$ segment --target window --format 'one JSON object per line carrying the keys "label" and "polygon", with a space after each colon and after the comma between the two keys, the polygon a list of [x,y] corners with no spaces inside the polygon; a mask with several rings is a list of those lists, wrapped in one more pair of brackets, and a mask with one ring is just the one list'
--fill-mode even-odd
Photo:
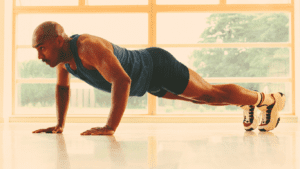
{"label": "window", "polygon": [[157,4],[160,5],[189,5],[204,4],[219,4],[219,0],[212,0],[208,1],[204,0],[156,0]]}
{"label": "window", "polygon": [[[62,25],[68,35],[87,33],[102,37],[113,43],[131,49],[135,49],[155,46],[163,48],[170,52],[180,61],[197,72],[209,82],[214,84],[235,83],[252,90],[264,91],[269,93],[280,91],[287,95],[287,103],[283,114],[295,114],[295,68],[293,63],[295,59],[294,0],[247,0],[243,1],[231,0],[214,0],[210,1],[196,0],[144,0],[108,1],[86,0],[48,1],[26,0],[14,0],[14,13],[13,66],[14,70],[13,77],[13,92],[18,96],[13,101],[13,114],[55,114],[55,99],[54,94],[56,78],[55,70],[48,67],[37,59],[37,52],[31,48],[31,38],[34,28],[39,24],[48,20],[54,20]],[[125,114],[186,114],[215,114],[222,113],[233,114],[240,113],[240,110],[233,106],[223,107],[216,107],[200,105],[180,101],[164,100],[150,95],[146,95],[140,98],[136,97],[130,98]],[[71,83],[71,96],[69,114],[103,114],[107,114],[111,105],[110,94],[97,90],[73,77]]]}
{"label": "window", "polygon": [[52,1],[44,0],[15,0],[16,2],[16,6],[74,6],[78,5],[78,0],[50,0]]}
{"label": "window", "polygon": [[86,5],[90,5],[91,6],[96,5],[100,6],[101,5],[146,5],[148,4],[148,0],[125,0],[127,1],[121,0],[115,0],[107,1],[91,0],[86,0]]}

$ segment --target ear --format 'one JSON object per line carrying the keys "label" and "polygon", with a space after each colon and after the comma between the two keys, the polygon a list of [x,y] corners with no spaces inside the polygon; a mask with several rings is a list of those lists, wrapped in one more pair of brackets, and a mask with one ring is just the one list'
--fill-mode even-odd
{"label": "ear", "polygon": [[62,36],[58,36],[56,40],[57,40],[57,43],[59,47],[62,47],[64,43],[64,40]]}

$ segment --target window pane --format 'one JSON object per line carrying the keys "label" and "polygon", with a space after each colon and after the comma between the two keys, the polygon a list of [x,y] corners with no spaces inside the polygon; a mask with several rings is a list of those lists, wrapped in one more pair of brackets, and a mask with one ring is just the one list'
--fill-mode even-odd
{"label": "window pane", "polygon": [[16,110],[16,114],[51,114],[55,115],[56,114],[55,101],[55,88],[56,84],[18,84],[16,85],[17,89],[17,93],[16,104],[17,102]]}
{"label": "window pane", "polygon": [[62,25],[67,35],[70,36],[74,34],[89,34],[99,36],[113,43],[118,44],[148,44],[148,14],[19,14],[17,20],[17,33],[16,35],[17,45],[31,45],[32,35],[34,30],[37,26],[43,22],[48,21],[55,21]]}
{"label": "window pane", "polygon": [[212,13],[157,13],[157,44],[184,44],[207,43],[222,43],[265,42],[289,42],[289,28],[290,18],[289,13]]}
{"label": "window pane", "polygon": [[290,52],[289,48],[163,48],[170,52],[178,60],[201,75],[203,77],[290,77]]}
{"label": "window pane", "polygon": [[162,5],[170,5],[174,4],[177,5],[181,4],[186,5],[201,4],[219,4],[219,0],[209,0],[211,1],[205,0],[156,0],[157,4]]}
{"label": "window pane", "polygon": [[74,6],[78,5],[78,0],[16,0],[16,5],[19,6]]}
{"label": "window pane", "polygon": [[[17,103],[16,114],[56,114],[55,92],[55,88],[56,84],[17,84]],[[71,91],[71,95],[70,97],[68,114],[82,114],[86,115],[91,114],[108,114],[110,110],[111,104],[111,94],[106,92],[101,91],[85,83],[73,83],[70,85]],[[147,93],[142,97],[131,97],[129,98],[125,114],[147,114]]]}
{"label": "window pane", "polygon": [[[92,113],[90,114],[108,114],[110,110],[111,106],[111,93],[104,92],[95,88],[94,87],[95,106],[91,111]],[[125,112],[125,114],[148,114],[147,105],[148,105],[147,100],[147,94],[143,95],[145,96],[139,97],[129,97],[127,105]],[[79,114],[83,114],[80,112],[76,113]],[[74,114],[76,111],[77,110],[74,110]],[[70,105],[73,107],[75,106]]]}
{"label": "window pane", "polygon": [[[17,73],[16,77],[19,78],[56,78],[56,69],[51,67],[40,60],[38,59],[37,50],[32,48],[19,48],[21,49],[17,49],[16,56],[16,61]],[[75,78],[72,74],[70,78]]]}
{"label": "window pane", "polygon": [[[216,106],[202,105],[184,101],[179,101],[163,99],[159,98],[158,103],[157,114],[207,114],[205,113],[212,114],[222,114],[226,113],[231,114],[241,114],[242,117],[243,110],[241,108],[234,106]],[[283,92],[286,96],[286,102],[285,107],[282,111],[281,114],[290,114],[292,110],[291,105],[292,107],[292,96],[291,83],[235,83],[247,89],[254,90],[258,90],[256,91],[262,92],[266,91],[266,93]]]}
{"label": "window pane", "polygon": [[146,5],[148,4],[148,0],[112,0],[108,1],[100,0],[102,1],[96,0],[86,0],[86,4],[89,5]]}
{"label": "window pane", "polygon": [[[52,114],[56,112],[55,107],[55,96],[54,98],[55,90],[55,84],[17,84],[18,100],[17,110],[17,114]],[[86,83],[70,83],[71,91],[70,104],[68,114],[108,114],[110,110],[111,104],[111,94],[94,88]],[[56,68],[51,68],[45,64],[41,61],[37,59],[37,53],[35,49],[17,49],[17,69],[18,67],[17,76],[19,78],[56,78]],[[126,109],[124,113],[127,114],[148,114],[148,110],[147,108],[148,102],[147,100],[148,98],[146,93],[143,97],[129,97]],[[139,48],[126,48],[129,50],[136,50]],[[37,95],[33,94],[36,92],[40,93]],[[77,78],[72,75],[71,76],[73,78]],[[87,113],[81,113],[83,112],[89,112]]]}
{"label": "window pane", "polygon": [[284,4],[291,3],[291,0],[226,0],[226,3],[229,4]]}

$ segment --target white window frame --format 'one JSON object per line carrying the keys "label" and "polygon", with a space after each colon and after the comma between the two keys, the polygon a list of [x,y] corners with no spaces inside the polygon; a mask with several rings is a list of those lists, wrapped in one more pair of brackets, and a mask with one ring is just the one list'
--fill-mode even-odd
{"label": "white window frame", "polygon": [[[24,83],[56,83],[56,79],[26,79],[16,78],[16,69],[15,65],[16,61],[16,50],[19,48],[31,48],[31,46],[21,45],[16,45],[16,18],[18,14],[32,13],[112,13],[148,13],[148,44],[130,44],[125,45],[119,44],[120,46],[133,48],[152,47],[188,47],[211,48],[250,47],[286,47],[291,49],[291,61],[290,68],[291,72],[289,77],[278,78],[274,77],[270,78],[263,78],[259,77],[255,78],[206,78],[204,79],[210,83],[222,83],[230,81],[231,83],[260,82],[287,82],[291,83],[292,89],[292,111],[286,116],[292,117],[291,121],[297,121],[295,117],[296,113],[296,98],[295,55],[296,51],[295,46],[295,0],[291,0],[291,4],[226,4],[226,0],[220,0],[219,5],[157,5],[155,0],[148,0],[148,5],[141,5],[91,6],[86,5],[86,0],[78,0],[78,6],[16,6],[15,0],[13,1],[12,20],[12,92],[11,109],[12,114],[11,119],[16,117],[15,109],[17,96],[16,88],[17,84]],[[290,24],[290,42],[274,43],[240,43],[218,44],[156,44],[156,27],[157,13],[163,13],[165,12],[174,12],[178,13],[183,12],[249,12],[287,12],[291,13]],[[148,95],[148,116],[160,117],[163,115],[157,115],[156,108],[157,110],[157,98],[149,94]],[[70,83],[85,83],[78,79],[72,79]],[[146,123],[147,122],[142,115],[137,118],[143,118]],[[298,0],[296,0],[298,4],[299,5]]]}

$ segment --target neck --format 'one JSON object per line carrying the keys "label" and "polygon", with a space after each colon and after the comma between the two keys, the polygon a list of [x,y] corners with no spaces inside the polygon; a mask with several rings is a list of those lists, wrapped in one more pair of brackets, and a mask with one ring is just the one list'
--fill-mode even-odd
{"label": "neck", "polygon": [[64,64],[68,63],[69,65],[70,63],[71,62],[72,62],[74,58],[72,53],[71,50],[70,46],[70,42],[72,39],[70,38],[69,38],[65,39],[65,41],[61,52],[62,52],[61,58],[61,62]]}

